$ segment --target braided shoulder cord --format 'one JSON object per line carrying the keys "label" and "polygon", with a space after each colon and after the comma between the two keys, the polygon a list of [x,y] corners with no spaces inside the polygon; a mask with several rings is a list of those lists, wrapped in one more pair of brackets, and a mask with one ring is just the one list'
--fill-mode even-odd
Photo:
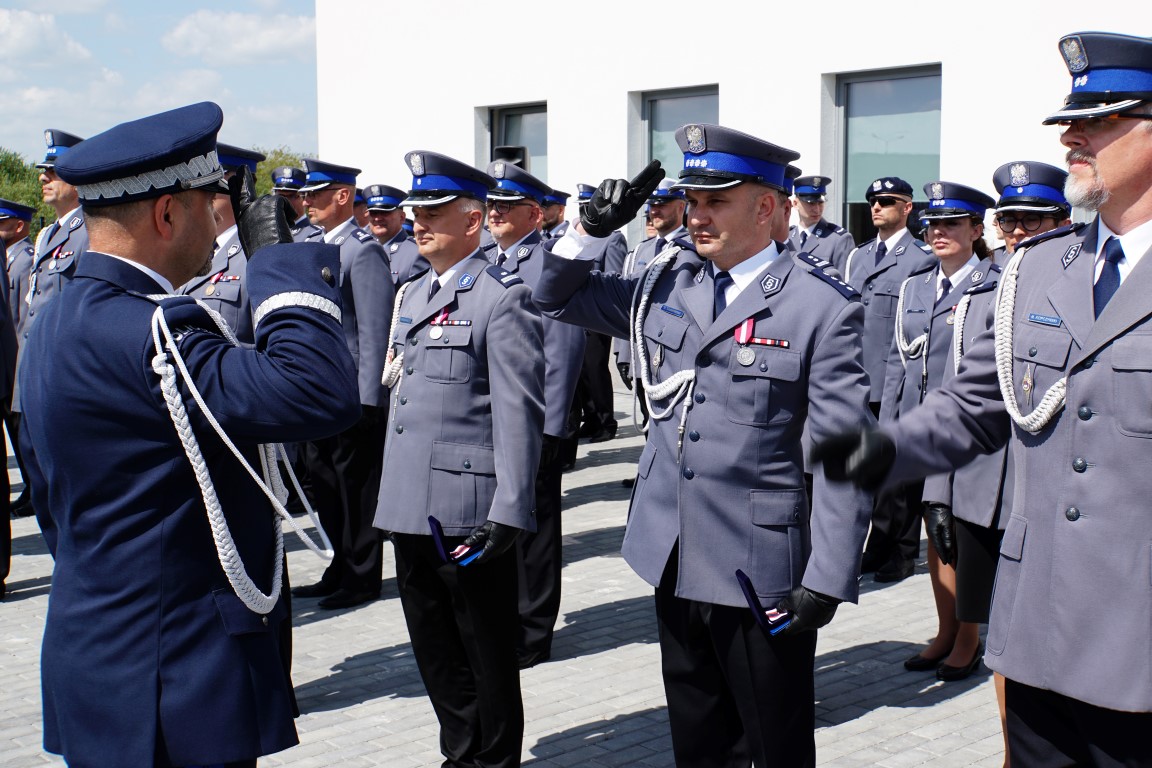
{"label": "braided shoulder cord", "polygon": [[[649,359],[643,339],[643,325],[650,307],[652,289],[668,263],[672,261],[681,249],[677,245],[667,249],[651,262],[639,287],[641,293],[639,301],[633,303],[633,311],[630,318],[630,342],[633,348],[633,358],[638,364],[633,366],[633,375],[642,382],[651,420],[660,420],[667,418],[681,401],[685,400],[693,385],[695,377],[695,369],[680,370],[660,382],[653,382],[649,369]],[[652,402],[658,400],[670,399],[667,406],[658,411]]]}
{"label": "braided shoulder cord", "polygon": [[[414,280],[405,283],[398,289],[394,298],[394,308],[387,341],[390,352],[393,348],[392,341],[396,332],[401,310],[402,301],[408,288],[413,284]],[[400,352],[395,354],[385,367],[382,377],[382,384],[387,387],[392,388],[399,379],[400,373],[403,367],[403,348]]]}
{"label": "braided shoulder cord", "polygon": [[1050,387],[1034,410],[1026,415],[1021,412],[1015,394],[1013,383],[1013,325],[1017,280],[1020,263],[1027,251],[1026,247],[1013,257],[1007,268],[1001,276],[994,323],[995,331],[995,362],[1001,394],[1009,415],[1018,426],[1032,434],[1040,432],[1064,406],[1066,397],[1067,375],[1063,376]]}
{"label": "braided shoulder cord", "polygon": [[903,322],[906,291],[914,277],[904,279],[899,293],[896,311],[895,336],[902,363],[906,365],[908,359],[917,359],[924,351],[924,346],[927,340],[927,333],[921,335],[906,343]]}
{"label": "braided shoulder cord", "polygon": [[958,371],[964,350],[963,345],[964,325],[971,300],[970,294],[964,294],[958,303],[954,313],[953,346],[953,355],[954,369]]}

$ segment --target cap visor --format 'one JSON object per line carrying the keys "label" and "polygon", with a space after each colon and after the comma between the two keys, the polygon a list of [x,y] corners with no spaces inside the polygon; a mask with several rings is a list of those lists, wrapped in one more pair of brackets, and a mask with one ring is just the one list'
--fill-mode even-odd
{"label": "cap visor", "polygon": [[1008,211],[1020,211],[1040,213],[1055,213],[1064,210],[1062,207],[1055,205],[1048,206],[1024,204],[1022,203],[1015,204],[1009,203],[1009,204],[999,207],[994,210],[998,213]]}
{"label": "cap visor", "polygon": [[298,191],[301,193],[308,193],[320,191],[326,188],[332,184],[332,182],[326,181],[316,184],[303,186]]}
{"label": "cap visor", "polygon": [[530,199],[528,196],[522,194],[503,192],[493,190],[488,193],[487,197],[489,200],[506,201],[518,201]]}
{"label": "cap visor", "polygon": [[375,206],[369,206],[368,211],[372,211],[389,212],[397,210],[399,206],[386,206],[379,205]]}
{"label": "cap visor", "polygon": [[1058,122],[1104,116],[1129,110],[1145,102],[1138,99],[1132,99],[1123,101],[1104,103],[1078,103],[1067,104],[1057,112],[1050,115],[1043,121],[1043,125],[1050,125]]}
{"label": "cap visor", "polygon": [[721,189],[733,187],[745,182],[743,180],[737,179],[731,179],[708,176],[687,176],[679,179],[676,183],[671,186],[671,189]]}
{"label": "cap visor", "polygon": [[425,207],[442,205],[461,197],[461,195],[454,195],[442,195],[433,197],[417,196],[410,196],[403,201],[402,207]]}

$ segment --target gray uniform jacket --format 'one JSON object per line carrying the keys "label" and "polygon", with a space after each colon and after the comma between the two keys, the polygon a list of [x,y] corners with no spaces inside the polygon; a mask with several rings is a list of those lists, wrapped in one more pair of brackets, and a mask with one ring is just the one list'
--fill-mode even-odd
{"label": "gray uniform jacket", "polygon": [[322,228],[310,223],[307,214],[299,218],[294,224],[291,232],[294,242],[322,242],[324,231]]}
{"label": "gray uniform jacket", "polygon": [[9,309],[12,320],[15,325],[19,326],[26,306],[24,299],[27,294],[28,281],[34,258],[35,250],[29,237],[8,246],[6,266],[8,279]]}
{"label": "gray uniform jacket", "polygon": [[398,287],[428,270],[430,265],[424,257],[420,255],[415,241],[403,229],[383,246],[389,261],[394,285]]}
{"label": "gray uniform jacket", "polygon": [[844,279],[860,293],[865,313],[864,338],[864,359],[871,383],[870,403],[879,403],[883,395],[886,371],[893,339],[895,315],[900,288],[906,277],[938,263],[930,247],[915,238],[906,229],[895,246],[889,250],[879,264],[875,263],[875,251],[878,241],[874,239],[866,246],[861,246],[852,252]]}
{"label": "gray uniform jacket", "polygon": [[[65,283],[70,280],[81,254],[88,250],[88,237],[83,213],[78,209],[67,221],[60,222],[56,231],[38,238],[36,252],[28,281],[28,290],[23,299],[25,306],[17,332],[21,345],[26,340],[30,326],[37,313],[56,296]],[[51,232],[51,226],[44,231]]]}
{"label": "gray uniform jacket", "polygon": [[842,276],[847,256],[855,247],[854,237],[844,228],[826,221],[822,217],[801,247],[801,227],[793,224],[789,229],[788,243],[792,250],[807,252],[832,264]]}
{"label": "gray uniform jacket", "polygon": [[[656,248],[659,237],[659,236],[643,240],[628,254],[620,273],[624,278],[638,277],[643,274],[647,267],[658,254]],[[612,352],[616,355],[617,363],[632,363],[632,352],[627,338],[614,338],[612,342]],[[678,238],[683,240],[682,247],[692,248],[686,228],[682,226],[670,232],[665,240],[668,245]]]}
{"label": "gray uniform jacket", "polygon": [[[1014,467],[1008,445],[990,454],[979,456],[953,473],[934,475],[925,481],[923,500],[951,504],[953,514],[958,518],[980,526],[990,527],[994,524],[1002,531],[1010,516],[1012,495],[1014,488]],[[968,306],[963,318],[963,327],[954,326],[953,334],[960,334],[962,340],[961,353],[965,356],[978,335],[990,327],[1001,267],[993,263],[982,283],[969,287],[966,291]],[[943,379],[946,383],[956,374],[954,350],[947,357]]]}
{"label": "gray uniform jacket", "polygon": [[969,274],[964,284],[952,286],[948,295],[936,303],[938,265],[907,278],[903,317],[904,343],[910,343],[917,337],[927,334],[920,357],[903,361],[897,347],[899,340],[894,332],[886,370],[880,417],[881,424],[894,420],[907,413],[921,402],[926,392],[939,386],[943,381],[945,365],[952,355],[953,326],[956,306],[967,289],[982,283],[990,270],[991,262],[984,259]]}
{"label": "gray uniform jacket", "polygon": [[359,386],[362,405],[382,407],[387,405],[387,392],[381,381],[388,348],[388,335],[394,303],[395,290],[388,261],[383,249],[371,234],[361,229],[351,219],[335,229],[331,243],[340,246],[340,285],[343,302],[342,322],[348,347],[357,365]]}
{"label": "gray uniform jacket", "polygon": [[221,314],[241,342],[254,345],[254,331],[252,321],[252,313],[247,287],[247,257],[240,243],[237,232],[233,230],[228,238],[215,250],[208,276],[194,278],[178,289],[177,293],[192,296],[203,301],[212,309]]}
{"label": "gray uniform jacket", "polygon": [[[1032,411],[1053,384],[1067,377],[1066,403],[1035,435],[1013,424],[1011,434],[1016,481],[1011,513],[1002,542],[987,640],[986,664],[1010,679],[1114,710],[1152,712],[1152,653],[1148,652],[1152,611],[1152,520],[1148,506],[1152,486],[1152,324],[1152,258],[1146,254],[1132,270],[1098,319],[1093,318],[1093,281],[1098,229],[1092,225],[1062,228],[1033,239],[1032,245],[1016,255],[1021,270],[1011,320],[1010,370],[1005,382],[1025,415]],[[930,395],[922,407],[890,428],[898,449],[890,483],[960,467],[977,454],[998,448],[1009,436],[995,363],[995,328],[978,336],[955,378]],[[1000,281],[1007,282],[1011,264]]]}
{"label": "gray uniform jacket", "polygon": [[[643,325],[644,346],[655,383],[683,370],[696,371],[682,438],[679,432],[683,403],[667,418],[650,420],[648,438],[639,462],[622,552],[631,567],[648,583],[656,586],[678,541],[678,578],[675,594],[682,598],[732,606],[746,605],[734,575],[736,568],[748,574],[762,598],[776,601],[800,583],[815,591],[853,602],[857,597],[859,560],[871,510],[870,496],[847,485],[828,482],[821,472],[815,479],[813,510],[810,514],[803,478],[802,431],[807,421],[816,440],[872,420],[867,410],[867,380],[861,357],[862,309],[852,291],[805,254],[784,254],[773,261],[713,322],[713,286],[705,261],[685,248],[666,266],[655,283]],[[627,336],[629,310],[641,279],[589,274],[592,264],[550,256],[534,297],[543,310],[564,320],[619,337]],[[752,360],[740,355],[734,332],[746,318],[754,318]]]}
{"label": "gray uniform jacket", "polygon": [[[384,455],[380,499],[373,525],[383,530],[429,535],[428,516],[436,515],[448,535],[465,535],[487,520],[535,531],[535,485],[544,423],[544,366],[542,325],[528,288],[520,278],[489,264],[480,251],[459,263],[449,283],[427,301],[429,272],[413,281],[405,291],[392,342],[393,354],[404,354],[400,378],[391,391],[392,400]],[[405,488],[403,503],[395,503],[398,488]],[[434,325],[446,310],[445,322]]]}
{"label": "gray uniform jacket", "polygon": [[[567,437],[569,411],[582,366],[586,337],[580,328],[546,317],[542,318],[546,372],[545,383],[546,415],[543,432],[556,437]],[[532,289],[539,283],[544,261],[545,248],[538,232],[532,232],[507,255],[503,268],[519,277]],[[494,260],[498,257],[499,246],[488,249],[489,257]]]}

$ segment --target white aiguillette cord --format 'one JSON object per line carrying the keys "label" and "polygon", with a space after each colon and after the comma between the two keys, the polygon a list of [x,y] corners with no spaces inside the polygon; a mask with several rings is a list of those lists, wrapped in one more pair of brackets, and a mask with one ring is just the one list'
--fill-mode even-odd
{"label": "white aiguillette cord", "polygon": [[[309,550],[326,559],[333,558],[332,544],[303,492],[281,444],[259,445],[262,477],[256,473],[207,407],[186,366],[160,305],[152,316],[152,332],[156,353],[152,361],[153,370],[161,377],[161,389],[173,423],[193,470],[203,498],[220,563],[235,593],[251,611],[261,614],[269,614],[279,600],[282,585],[284,544],[282,527],[274,515],[272,519],[275,547],[274,570],[271,591],[267,594],[261,592],[249,575],[237,550],[210,476],[208,468],[192,428],[176,382],[177,368],[197,405],[217,434],[268,498],[278,516],[289,523],[293,530]],[[278,458],[283,458],[294,487],[302,501],[322,543],[318,547],[284,507],[287,494],[278,466]],[[221,315],[197,299],[197,304],[209,314],[225,338],[237,346],[237,339]],[[149,297],[162,301],[167,295]],[[172,357],[175,367],[168,361],[168,354]]]}

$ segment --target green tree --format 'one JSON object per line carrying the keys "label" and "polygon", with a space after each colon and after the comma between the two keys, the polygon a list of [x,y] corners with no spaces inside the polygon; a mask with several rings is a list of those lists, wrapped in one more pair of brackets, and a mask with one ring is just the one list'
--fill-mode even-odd
{"label": "green tree", "polygon": [[41,188],[39,181],[40,172],[32,163],[25,160],[22,155],[0,146],[0,197],[36,208],[37,212],[32,216],[31,237],[34,243],[39,230],[45,225],[53,222],[56,217],[55,211],[42,201]]}
{"label": "green tree", "polygon": [[271,192],[272,184],[271,174],[274,169],[283,166],[290,166],[298,168],[303,168],[301,156],[286,146],[282,146],[270,149],[255,147],[251,148],[255,151],[265,155],[266,159],[258,164],[256,174],[256,190],[258,195],[264,195]]}

